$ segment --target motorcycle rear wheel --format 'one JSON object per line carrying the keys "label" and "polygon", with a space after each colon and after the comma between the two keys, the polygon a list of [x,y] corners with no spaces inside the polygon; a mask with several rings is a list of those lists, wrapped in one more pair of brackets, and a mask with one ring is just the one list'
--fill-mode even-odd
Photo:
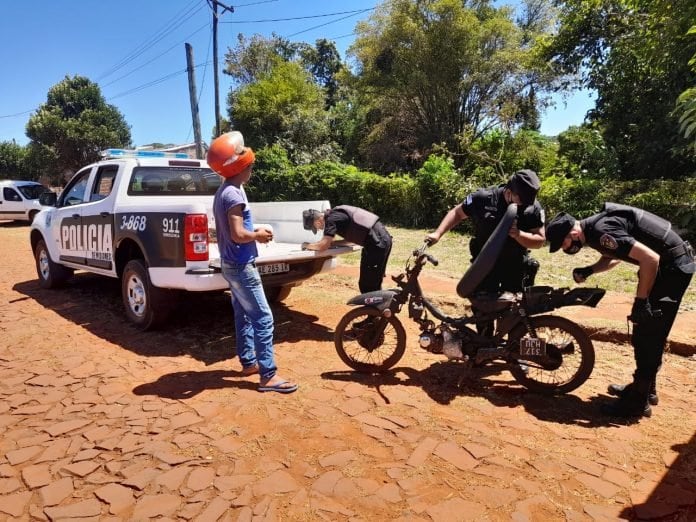
{"label": "motorcycle rear wheel", "polygon": [[[517,381],[532,391],[547,395],[560,395],[574,390],[583,384],[590,376],[594,367],[595,355],[593,344],[586,332],[577,324],[563,317],[546,315],[531,317],[531,322],[537,338],[545,339],[548,358],[547,369],[542,368],[538,361],[510,361],[510,371]],[[511,350],[519,350],[520,341],[529,335],[523,325],[517,325],[509,335]]]}
{"label": "motorcycle rear wheel", "polygon": [[[354,370],[364,373],[381,373],[387,371],[397,363],[405,353],[406,339],[406,333],[400,321],[395,316],[389,317],[383,317],[379,310],[371,307],[361,307],[348,311],[339,322],[334,333],[334,342],[337,353],[343,362]],[[373,318],[374,324],[361,328],[356,324]],[[375,331],[383,325],[383,332]]]}

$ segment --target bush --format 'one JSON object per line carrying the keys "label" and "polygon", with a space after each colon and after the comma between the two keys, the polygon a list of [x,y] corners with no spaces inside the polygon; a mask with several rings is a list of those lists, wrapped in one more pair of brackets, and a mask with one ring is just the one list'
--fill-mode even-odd
{"label": "bush", "polygon": [[[275,145],[258,150],[255,172],[247,189],[251,201],[284,201],[328,199],[333,206],[345,204],[361,207],[378,214],[385,222],[412,228],[435,228],[450,208],[460,203],[467,194],[489,185],[488,171],[475,170],[464,176],[454,168],[453,160],[443,155],[431,155],[414,176],[399,174],[384,176],[359,170],[355,167],[331,161],[293,166],[282,147]],[[645,180],[625,182],[553,174],[543,177],[539,198],[549,219],[562,210],[580,219],[598,212],[606,201],[632,205],[654,213],[671,221],[684,238],[696,239],[696,179],[682,180]],[[467,222],[464,229],[471,229]]]}

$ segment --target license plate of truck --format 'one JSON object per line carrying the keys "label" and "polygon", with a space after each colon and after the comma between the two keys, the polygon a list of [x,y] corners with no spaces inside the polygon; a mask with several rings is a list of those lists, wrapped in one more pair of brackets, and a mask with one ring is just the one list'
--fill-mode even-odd
{"label": "license plate of truck", "polygon": [[272,264],[259,265],[258,268],[260,275],[268,274],[272,274],[288,272],[290,268],[288,263],[270,263]]}

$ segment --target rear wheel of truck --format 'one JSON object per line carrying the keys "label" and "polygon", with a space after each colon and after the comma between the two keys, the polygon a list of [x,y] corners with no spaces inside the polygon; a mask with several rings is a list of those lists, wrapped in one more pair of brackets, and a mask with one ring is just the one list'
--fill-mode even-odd
{"label": "rear wheel of truck", "polygon": [[34,253],[37,273],[40,287],[46,289],[61,287],[73,274],[73,270],[56,263],[51,260],[45,241],[42,238],[37,244]]}
{"label": "rear wheel of truck", "polygon": [[162,326],[168,319],[176,303],[176,296],[174,292],[153,286],[150,280],[146,263],[140,259],[135,259],[128,262],[124,269],[121,281],[123,302],[128,319],[141,330],[145,331]]}
{"label": "rear wheel of truck", "polygon": [[271,303],[279,303],[288,297],[291,291],[292,287],[290,286],[275,286],[271,287],[264,287],[264,291],[268,302]]}

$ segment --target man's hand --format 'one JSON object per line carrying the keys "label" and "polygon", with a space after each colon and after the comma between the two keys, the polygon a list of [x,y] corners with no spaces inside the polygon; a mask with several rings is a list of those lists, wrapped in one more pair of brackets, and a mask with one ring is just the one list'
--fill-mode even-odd
{"label": "man's hand", "polygon": [[520,235],[520,231],[517,226],[517,219],[515,219],[512,224],[509,230],[508,235],[510,237],[514,239],[517,239]]}
{"label": "man's hand", "polygon": [[643,323],[650,320],[654,317],[649,301],[645,298],[640,298],[636,297],[632,306],[631,313],[628,317],[630,321],[637,324],[639,323]]}
{"label": "man's hand", "polygon": [[307,242],[303,242],[301,245],[301,250],[307,250],[308,248],[309,243]]}
{"label": "man's hand", "polygon": [[439,236],[438,235],[434,233],[429,233],[431,234],[427,234],[424,241],[428,243],[429,246],[432,246],[436,244],[439,240]]}
{"label": "man's hand", "polygon": [[585,282],[588,277],[594,273],[592,267],[578,267],[573,269],[572,274],[573,278],[576,283],[581,283]]}
{"label": "man's hand", "polygon": [[273,233],[269,230],[265,228],[259,228],[254,231],[256,235],[255,240],[258,242],[263,244],[269,242],[273,240]]}

